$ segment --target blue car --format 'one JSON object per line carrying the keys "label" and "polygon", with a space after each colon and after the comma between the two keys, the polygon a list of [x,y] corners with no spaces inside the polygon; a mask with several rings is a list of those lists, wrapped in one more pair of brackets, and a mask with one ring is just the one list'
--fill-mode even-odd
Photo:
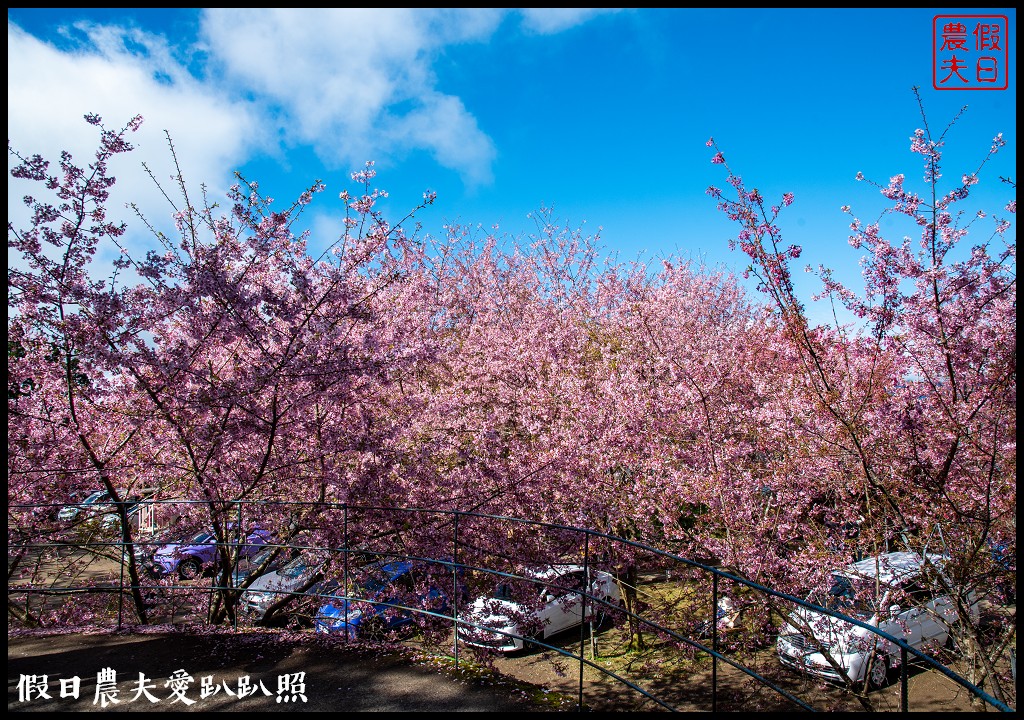
{"label": "blue car", "polygon": [[[443,613],[448,612],[448,593],[431,584],[426,585],[424,572],[411,561],[375,562],[358,572],[364,579],[354,584],[348,595],[373,601],[347,600],[336,596],[318,610],[315,620],[315,630],[319,633],[347,633],[350,639],[364,638],[378,639],[393,631],[411,626],[414,622],[414,611],[393,608],[388,605],[422,608],[430,612]],[[337,585],[334,595],[345,594],[341,583],[331,583]]]}
{"label": "blue car", "polygon": [[1001,597],[1001,602],[1005,604],[1015,604],[1016,596],[1016,555],[1014,545],[1006,541],[997,541],[990,539],[989,541],[991,556],[995,569],[995,588]]}

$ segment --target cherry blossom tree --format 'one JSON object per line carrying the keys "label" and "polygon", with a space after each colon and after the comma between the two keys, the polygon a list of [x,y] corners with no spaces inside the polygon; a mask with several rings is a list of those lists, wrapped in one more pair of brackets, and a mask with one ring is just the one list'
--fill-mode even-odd
{"label": "cherry blossom tree", "polygon": [[[26,356],[11,366],[23,372],[10,380],[11,388],[33,387],[11,399],[24,452],[12,474],[25,479],[23,500],[66,500],[69,489],[101,485],[116,502],[141,483],[159,486],[168,496],[198,502],[182,512],[201,526],[212,527],[221,548],[219,574],[226,588],[236,557],[231,544],[243,531],[232,527],[240,500],[348,501],[350,490],[371,481],[375,470],[366,460],[392,429],[381,400],[392,376],[419,360],[420,345],[397,314],[414,294],[418,246],[373,208],[379,194],[371,188],[372,165],[353,176],[366,192],[354,197],[342,192],[345,210],[338,241],[319,262],[307,256],[305,240],[289,232],[294,219],[324,186],[318,182],[285,212],[272,212],[253,184],[233,187],[231,216],[217,216],[213,205],[193,206],[183,178],[178,178],[182,205],[174,214],[180,236],[175,242],[157,233],[164,250],[136,259],[120,241],[125,227],[104,223],[108,157],[132,149],[123,136],[142,122],[138,117],[118,134],[104,129],[99,118],[88,119],[101,128],[101,150],[87,172],[75,166],[67,153],[62,157],[62,177],[50,176],[41,157],[22,158],[12,175],[43,184],[62,201],[55,205],[27,196],[33,215],[29,230],[9,229],[9,246],[23,254],[26,267],[9,273],[10,336]],[[130,283],[92,279],[89,263],[102,243],[112,243],[122,251],[114,270],[137,279]],[[129,575],[139,621],[146,617],[134,555],[130,553]],[[268,523],[273,531],[295,533],[303,523],[266,517],[246,521]],[[39,448],[64,454],[54,466],[38,463]],[[228,593],[213,614],[231,613],[237,593]],[[121,505],[123,541],[131,546],[130,528]],[[49,482],[56,493],[41,498],[37,489]]]}
{"label": "cherry blossom tree", "polygon": [[[875,555],[885,547],[948,555],[945,573],[929,572],[936,593],[954,596],[960,621],[956,627],[956,641],[969,657],[973,682],[989,682],[997,699],[1005,692],[994,664],[1014,635],[1013,613],[993,643],[982,621],[974,621],[969,605],[983,597],[999,599],[992,584],[994,547],[1015,547],[1015,244],[1008,221],[996,216],[989,231],[985,212],[959,212],[955,206],[967,199],[988,159],[1005,145],[999,134],[981,163],[948,192],[940,190],[941,150],[952,124],[938,137],[931,131],[922,107],[923,128],[915,130],[909,149],[924,159],[924,193],[907,190],[902,173],[875,187],[893,204],[882,213],[905,217],[920,230],[919,240],[893,241],[883,235],[879,223],[852,219],[850,245],[865,252],[863,293],[854,292],[822,267],[823,296],[842,303],[862,321],[860,327],[813,328],[793,287],[790,265],[800,254],[799,246],[785,246],[778,222],[781,209],[794,201],[789,193],[773,206],[732,171],[712,139],[713,163],[724,165],[732,191],[708,188],[722,210],[741,227],[735,243],[751,260],[751,270],[770,300],[803,380],[790,408],[799,424],[798,440],[820,446],[794,468],[777,467],[791,478],[827,478],[834,486],[852,490],[834,504],[813,491],[814,499],[838,526],[857,522],[861,549]],[[968,250],[963,247],[970,232],[988,234]],[[1015,213],[1015,198],[1004,211]],[[791,479],[789,491],[799,490]]]}
{"label": "cherry blossom tree", "polygon": [[[107,221],[105,203],[114,179],[107,174],[110,158],[133,149],[124,137],[139,127],[142,117],[135,117],[119,132],[104,128],[99,117],[91,115],[85,119],[100,129],[100,143],[93,162],[86,168],[77,167],[69,153],[62,153],[59,175],[48,175],[48,163],[37,155],[25,158],[10,150],[21,161],[12,171],[12,177],[40,183],[53,195],[52,203],[26,195],[24,203],[33,210],[29,229],[17,230],[9,223],[9,247],[22,254],[25,266],[9,270],[9,341],[17,347],[16,362],[9,363],[9,502],[65,502],[70,487],[102,487],[118,503],[129,489],[116,474],[140,429],[108,389],[117,370],[102,335],[93,330],[121,325],[123,314],[105,281],[89,277],[88,269],[101,241],[115,240],[124,233],[124,227]],[[140,621],[146,621],[142,598],[137,589],[132,594]],[[139,585],[139,570],[133,561],[128,569],[133,588]],[[122,539],[128,542],[127,523],[122,523]]]}
{"label": "cherry blossom tree", "polygon": [[[141,118],[114,132],[89,115],[100,134],[99,152],[85,169],[65,153],[55,176],[42,158],[12,153],[15,180],[38,184],[27,228],[9,227],[9,248],[22,259],[9,269],[9,503],[66,503],[72,492],[103,487],[119,505],[120,534],[137,621],[150,621],[124,500],[156,487],[183,529],[211,529],[220,547],[208,622],[234,622],[242,587],[233,587],[240,539],[256,525],[271,532],[277,544],[445,559],[454,553],[471,566],[513,569],[529,562],[588,559],[621,573],[628,606],[641,556],[628,545],[584,544],[574,525],[643,542],[720,566],[746,579],[793,592],[808,590],[837,562],[895,547],[948,554],[946,573],[928,576],[959,603],[958,643],[972,656],[976,681],[1000,682],[993,661],[1014,635],[1012,620],[995,642],[967,611],[972,592],[991,596],[1000,569],[989,549],[1015,546],[1015,251],[1008,221],[997,220],[989,238],[967,251],[963,240],[989,220],[953,214],[975,184],[985,161],[948,194],[939,191],[942,141],[924,127],[911,142],[926,164],[924,197],[905,189],[902,175],[877,186],[896,213],[920,229],[920,242],[886,240],[875,222],[852,221],[851,244],[866,251],[865,290],[857,294],[821,268],[824,293],[859,316],[860,326],[813,326],[789,275],[801,248],[784,245],[778,219],[791,194],[773,207],[735,175],[712,140],[713,162],[724,166],[731,191],[708,189],[740,227],[736,240],[769,302],[749,297],[731,274],[670,257],[657,266],[605,260],[600,239],[539,211],[536,232],[523,239],[452,224],[437,238],[410,224],[435,199],[432,193],[396,223],[383,215],[372,162],[351,177],[356,189],[341,190],[337,238],[316,258],[296,223],[326,188],[319,180],[284,210],[240,175],[224,210],[177,176],[169,189],[176,235],[153,231],[156,249],[140,256],[124,242],[125,226],[107,222],[108,161],[132,149],[126,138]],[[12,516],[9,544],[68,537],[67,529],[23,513]],[[472,516],[476,512],[551,523],[546,530]],[[115,255],[111,278],[99,279],[94,259],[103,252]],[[25,622],[39,620],[26,606],[11,611]],[[8,569],[23,572],[33,560],[25,554]]]}

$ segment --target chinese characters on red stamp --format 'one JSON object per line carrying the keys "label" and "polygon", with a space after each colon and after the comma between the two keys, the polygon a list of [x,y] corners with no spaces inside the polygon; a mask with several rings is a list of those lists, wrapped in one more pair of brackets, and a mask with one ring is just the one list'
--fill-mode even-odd
{"label": "chinese characters on red stamp", "polygon": [[938,90],[1004,90],[1008,88],[1009,55],[1008,18],[1003,15],[936,15],[933,19],[933,87]]}

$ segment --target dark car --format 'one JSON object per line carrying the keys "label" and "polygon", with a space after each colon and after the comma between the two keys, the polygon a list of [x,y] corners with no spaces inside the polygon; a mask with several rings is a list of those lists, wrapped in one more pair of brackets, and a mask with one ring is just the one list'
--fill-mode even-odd
{"label": "dark car", "polygon": [[[89,493],[79,502],[64,506],[57,514],[57,519],[64,523],[72,523],[91,522],[98,519],[98,528],[105,532],[112,532],[120,529],[120,518],[117,507],[106,490],[96,490]],[[129,521],[134,521],[142,508],[144,500],[152,495],[152,492],[133,492],[121,491],[121,503],[124,507]]]}
{"label": "dark car", "polygon": [[[358,573],[363,577],[352,590],[352,600],[340,596],[343,592],[336,591],[331,600],[317,611],[314,626],[317,633],[347,633],[350,638],[379,638],[392,631],[410,627],[414,622],[414,610],[404,608],[416,607],[433,612],[444,613],[448,611],[450,594],[428,582],[422,569],[411,561],[374,562]],[[364,597],[367,601],[353,599]],[[341,583],[334,583],[340,589]]]}
{"label": "dark car", "polygon": [[244,557],[240,559],[233,573],[233,586],[237,588],[242,586],[260,567],[265,565],[260,575],[276,571],[288,562],[296,557],[297,551],[291,551],[273,546],[264,546],[255,554],[250,557]]}
{"label": "dark car", "polygon": [[284,599],[295,599],[304,595],[315,595],[321,592],[323,576],[322,570],[326,561],[325,557],[318,555],[300,554],[275,570],[266,573],[256,578],[242,594],[239,606],[240,614],[256,622],[263,622],[270,619],[267,613]]}

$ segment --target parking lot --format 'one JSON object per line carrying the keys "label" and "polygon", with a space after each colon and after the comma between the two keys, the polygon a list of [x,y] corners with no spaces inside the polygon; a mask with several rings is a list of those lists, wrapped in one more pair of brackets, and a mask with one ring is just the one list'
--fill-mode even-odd
{"label": "parking lot", "polygon": [[[426,646],[418,636],[405,637],[402,645],[410,654],[394,656],[380,646],[360,644],[354,660],[350,648],[309,631],[283,632],[241,627],[238,633],[182,624],[188,614],[193,622],[207,602],[210,578],[173,582],[196,587],[191,591],[163,590],[161,609],[171,613],[155,620],[179,624],[156,629],[196,631],[199,635],[173,634],[156,635],[147,628],[138,636],[110,634],[43,638],[32,635],[9,637],[9,706],[27,710],[48,704],[50,700],[19,703],[17,683],[21,675],[48,675],[52,682],[78,674],[85,689],[91,677],[90,698],[95,695],[95,680],[102,658],[130,658],[131,671],[166,680],[175,670],[185,670],[199,683],[200,673],[211,676],[218,687],[258,670],[264,673],[271,694],[232,699],[226,692],[206,698],[208,709],[235,710],[252,703],[277,703],[273,685],[283,673],[294,675],[306,664],[323,678],[336,677],[335,667],[380,667],[387,685],[409,685],[409,691],[377,692],[386,708],[393,702],[417,709],[417,695],[455,703],[457,698],[446,691],[417,689],[424,678],[440,677],[442,668],[451,668],[452,641],[435,638]],[[716,701],[719,709],[792,710],[793,704],[722,662],[717,669],[719,696],[711,700],[711,665],[707,658],[682,658],[670,645],[656,641],[644,652],[631,652],[624,622],[605,627],[592,646],[589,640],[583,645],[583,656],[633,682],[680,710],[708,711]],[[496,670],[502,680],[488,680],[494,687],[510,689],[506,700],[535,702],[537,697],[555,699],[542,707],[576,706],[581,680],[578,661],[550,649],[540,648],[483,658],[462,647],[462,669],[481,663]],[[861,707],[848,692],[780,668],[772,645],[743,655],[743,661],[817,709],[858,711]],[[971,711],[968,694],[936,671],[911,668],[908,691],[912,711]],[[583,702],[589,707],[620,711],[660,709],[641,694],[593,668],[585,667],[582,674]],[[326,678],[315,686],[330,702],[359,703],[352,696],[377,686],[364,679],[355,685],[333,686]],[[119,564],[108,559],[96,559],[80,571],[86,580],[118,584]],[[646,598],[676,591],[681,581],[654,574],[641,579]],[[871,704],[879,710],[899,709],[899,683],[871,694]],[[568,654],[580,653],[579,628],[552,637],[548,642]],[[84,688],[79,699],[60,699],[80,709],[92,709]],[[113,650],[126,642],[141,649],[128,655]],[[130,602],[125,598],[125,624],[131,623]],[[445,680],[461,686],[467,678],[446,676]],[[467,701],[472,709],[485,700],[474,696]],[[74,670],[74,662],[90,662],[84,671]],[[48,596],[47,602],[60,603],[62,596]],[[60,670],[47,671],[50,663]]]}

